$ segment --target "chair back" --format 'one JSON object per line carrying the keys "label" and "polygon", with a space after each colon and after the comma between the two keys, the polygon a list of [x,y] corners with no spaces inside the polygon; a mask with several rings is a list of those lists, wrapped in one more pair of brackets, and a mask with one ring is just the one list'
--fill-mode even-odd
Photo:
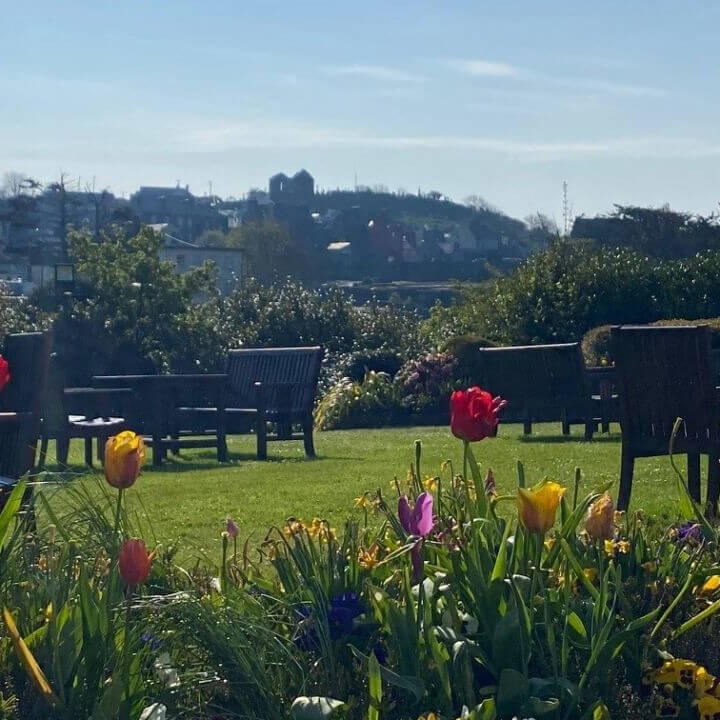
{"label": "chair back", "polygon": [[9,383],[0,394],[0,411],[20,414],[17,423],[0,426],[0,476],[7,478],[16,479],[33,469],[37,442],[40,433],[41,411],[46,386],[51,343],[51,333],[36,332],[7,335],[5,342],[3,356],[8,363],[11,377]]}
{"label": "chair back", "polygon": [[711,366],[709,329],[705,326],[620,326],[612,329],[611,338],[616,367],[623,439],[642,444],[648,452],[654,448],[666,453],[675,422],[678,416],[685,421],[678,438],[680,447],[686,442],[703,444],[718,435],[715,385]]}
{"label": "chair back", "polygon": [[255,407],[258,399],[254,383],[259,382],[265,386],[266,409],[270,412],[279,410],[294,414],[308,413],[312,410],[324,351],[318,346],[311,347],[279,348],[248,348],[229,350],[226,369],[230,392],[227,407]]}
{"label": "chair back", "polygon": [[502,415],[504,420],[533,421],[584,420],[589,416],[590,394],[586,379],[584,362],[579,343],[556,344],[489,348],[479,348],[478,377],[473,379],[484,389],[507,400],[508,406]]}

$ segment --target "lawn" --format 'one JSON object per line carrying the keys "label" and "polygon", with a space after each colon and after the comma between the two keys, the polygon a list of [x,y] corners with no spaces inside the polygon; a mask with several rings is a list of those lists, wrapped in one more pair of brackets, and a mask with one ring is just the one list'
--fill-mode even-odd
{"label": "lawn", "polygon": [[[250,533],[259,542],[269,527],[291,516],[303,518],[324,517],[338,525],[352,510],[355,496],[379,488],[390,494],[393,477],[404,477],[414,456],[414,440],[423,440],[422,474],[438,474],[443,460],[452,459],[457,473],[461,468],[462,447],[445,426],[324,432],[316,434],[317,460],[305,460],[300,442],[270,444],[268,461],[255,461],[252,436],[229,438],[230,462],[218,466],[211,451],[189,451],[156,469],[148,465],[134,487],[128,493],[129,502],[146,509],[156,537],[165,543],[181,538],[191,554],[217,552],[224,518],[230,513],[240,524],[243,537]],[[519,425],[502,425],[498,437],[472,446],[482,469],[493,468],[500,491],[512,491],[516,483],[516,462],[522,460],[529,484],[548,476],[570,487],[576,466],[583,470],[583,490],[589,490],[608,480],[618,481],[620,444],[618,431],[585,443],[579,434],[563,439],[558,425],[537,425],[532,436],[524,438]],[[674,519],[677,494],[668,457],[660,457],[637,461],[632,507]],[[71,460],[81,462],[81,444],[73,443]],[[97,477],[74,482],[98,482]],[[72,469],[82,471],[79,464]]]}

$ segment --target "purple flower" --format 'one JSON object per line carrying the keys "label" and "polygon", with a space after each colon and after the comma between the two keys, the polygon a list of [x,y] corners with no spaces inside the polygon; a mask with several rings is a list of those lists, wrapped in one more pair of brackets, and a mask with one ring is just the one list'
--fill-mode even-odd
{"label": "purple flower", "polygon": [[415,582],[419,582],[422,578],[423,566],[423,560],[421,552],[424,538],[432,532],[435,522],[433,515],[433,495],[427,492],[423,492],[417,498],[414,506],[412,507],[406,495],[400,497],[398,503],[398,517],[401,525],[406,532],[418,538],[411,550],[411,557],[413,568],[413,577]]}
{"label": "purple flower", "polygon": [[699,543],[702,538],[702,534],[701,527],[698,523],[694,523],[689,521],[677,528],[677,541],[682,544],[691,543]]}
{"label": "purple flower", "polygon": [[336,596],[330,599],[327,616],[331,637],[337,639],[351,633],[354,627],[354,619],[365,612],[365,608],[361,601],[355,593],[345,593],[339,596]]}

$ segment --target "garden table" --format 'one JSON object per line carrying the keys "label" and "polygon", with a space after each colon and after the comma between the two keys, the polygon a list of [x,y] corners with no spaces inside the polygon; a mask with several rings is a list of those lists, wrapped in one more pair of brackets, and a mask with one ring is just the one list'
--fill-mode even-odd
{"label": "garden table", "polygon": [[[154,466],[160,466],[169,449],[176,452],[181,448],[216,447],[218,461],[225,461],[227,457],[225,434],[225,401],[227,378],[226,374],[211,374],[110,375],[93,376],[93,385],[98,388],[129,388],[133,394],[133,429],[145,436],[147,444],[152,448],[152,461]],[[179,408],[189,405],[213,409],[214,428],[203,428],[201,432],[190,426],[184,428]],[[202,438],[190,437],[203,434]]]}

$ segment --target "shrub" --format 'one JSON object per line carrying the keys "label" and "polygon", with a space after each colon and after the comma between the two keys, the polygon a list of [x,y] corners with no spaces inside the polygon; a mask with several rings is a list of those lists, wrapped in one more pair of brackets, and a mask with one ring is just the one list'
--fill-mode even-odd
{"label": "shrub", "polygon": [[350,354],[338,364],[338,371],[355,382],[362,382],[368,372],[383,373],[394,379],[403,364],[403,358],[396,352],[377,350],[375,351],[361,351]]}
{"label": "shrub", "polygon": [[343,378],[334,384],[325,394],[316,406],[314,413],[315,427],[319,430],[326,430],[357,427],[377,427],[394,422],[401,408],[396,388],[388,374],[369,371],[362,382],[357,382],[347,378]]}
{"label": "shrub", "polygon": [[[581,345],[586,365],[591,366],[597,366],[612,363],[611,331],[612,325],[602,325],[588,331],[583,337]],[[710,340],[712,349],[720,349],[720,318],[701,318],[696,320],[680,319],[668,319],[655,321],[649,324],[659,326],[676,326],[704,324],[710,328]]]}
{"label": "shrub", "polygon": [[442,345],[442,350],[454,357],[456,361],[455,370],[455,379],[466,384],[471,384],[477,381],[480,374],[477,364],[479,348],[496,347],[497,343],[476,335],[462,335],[451,338]]}
{"label": "shrub", "polygon": [[433,409],[438,410],[447,406],[448,398],[452,389],[455,373],[456,359],[448,353],[431,353],[414,360],[408,361],[402,368],[396,378],[402,404],[415,412],[421,412],[427,409]]}

